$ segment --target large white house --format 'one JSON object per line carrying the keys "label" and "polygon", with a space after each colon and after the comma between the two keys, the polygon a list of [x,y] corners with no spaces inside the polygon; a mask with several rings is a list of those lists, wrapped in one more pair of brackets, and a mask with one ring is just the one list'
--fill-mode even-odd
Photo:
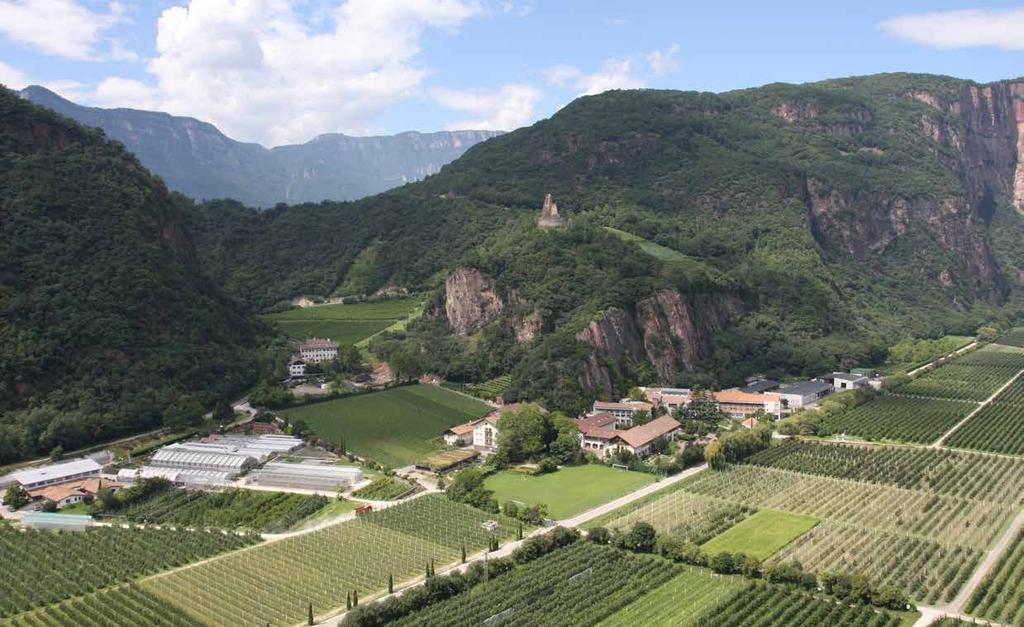
{"label": "large white house", "polygon": [[662,416],[647,423],[624,430],[616,429],[616,418],[607,412],[590,415],[577,420],[581,448],[595,453],[600,457],[607,457],[620,450],[628,451],[642,458],[652,453],[655,441],[663,437],[671,441],[681,430],[681,423],[668,416]]}
{"label": "large white house", "polygon": [[475,423],[473,427],[473,446],[479,450],[490,451],[494,451],[498,448],[499,434],[497,427],[499,416],[496,412],[486,416]]}
{"label": "large white house", "polygon": [[312,338],[304,341],[299,348],[299,352],[301,359],[307,362],[319,363],[325,361],[331,361],[337,358],[338,354],[338,344],[329,339],[316,338]]}

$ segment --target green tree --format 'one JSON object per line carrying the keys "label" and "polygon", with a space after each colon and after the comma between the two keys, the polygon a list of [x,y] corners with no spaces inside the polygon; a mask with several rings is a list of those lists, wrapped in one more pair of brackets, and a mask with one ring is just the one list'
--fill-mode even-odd
{"label": "green tree", "polygon": [[27,491],[20,485],[15,483],[9,486],[6,491],[4,496],[3,503],[14,510],[20,509],[29,503],[31,499]]}
{"label": "green tree", "polygon": [[657,535],[655,529],[648,523],[640,521],[633,525],[629,532],[624,536],[623,540],[625,547],[632,551],[646,553],[653,552],[656,547],[657,541]]}
{"label": "green tree", "polygon": [[311,603],[308,604],[308,609],[307,624],[310,625],[314,625],[314,619],[313,608]]}

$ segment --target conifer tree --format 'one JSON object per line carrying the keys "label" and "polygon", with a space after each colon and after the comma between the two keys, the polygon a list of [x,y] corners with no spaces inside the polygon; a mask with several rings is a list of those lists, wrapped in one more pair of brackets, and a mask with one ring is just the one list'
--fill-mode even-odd
{"label": "conifer tree", "polygon": [[393,577],[390,573],[388,576],[387,585],[387,589],[389,594],[392,594],[394,592],[393,581]]}
{"label": "conifer tree", "polygon": [[313,604],[309,603],[308,608],[308,615],[307,624],[311,626],[314,625],[314,618],[312,605]]}

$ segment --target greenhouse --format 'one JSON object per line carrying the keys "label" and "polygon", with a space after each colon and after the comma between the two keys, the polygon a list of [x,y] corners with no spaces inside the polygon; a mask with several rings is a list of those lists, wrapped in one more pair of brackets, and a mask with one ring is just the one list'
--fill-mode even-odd
{"label": "greenhouse", "polygon": [[153,456],[150,462],[150,466],[162,468],[170,468],[184,470],[208,470],[228,473],[232,476],[236,476],[250,469],[256,465],[257,461],[253,456],[225,453],[203,452],[193,451],[183,447],[168,446],[157,451]]}
{"label": "greenhouse", "polygon": [[46,529],[64,531],[84,531],[92,522],[91,516],[85,515],[75,515],[40,512],[29,512],[22,518],[21,522],[23,527],[31,529]]}
{"label": "greenhouse", "polygon": [[277,487],[313,490],[336,491],[362,481],[363,477],[362,472],[359,468],[319,464],[309,464],[278,462],[269,462],[261,469],[250,474],[250,482],[260,485]]}

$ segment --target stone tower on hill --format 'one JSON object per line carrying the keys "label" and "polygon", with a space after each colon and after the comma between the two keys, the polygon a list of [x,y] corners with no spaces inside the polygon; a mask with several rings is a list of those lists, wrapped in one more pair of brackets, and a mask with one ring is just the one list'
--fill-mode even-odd
{"label": "stone tower on hill", "polygon": [[541,213],[537,221],[537,227],[543,229],[562,228],[569,224],[567,219],[559,215],[558,208],[549,192],[545,197]]}

